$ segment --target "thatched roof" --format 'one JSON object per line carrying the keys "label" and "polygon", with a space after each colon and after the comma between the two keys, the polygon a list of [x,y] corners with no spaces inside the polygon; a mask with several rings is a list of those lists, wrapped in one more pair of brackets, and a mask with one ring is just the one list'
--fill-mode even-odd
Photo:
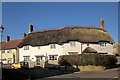
{"label": "thatched roof", "polygon": [[82,53],[96,53],[98,52],[94,49],[90,47],[88,47],[85,49],[84,50]]}
{"label": "thatched roof", "polygon": [[110,35],[104,30],[99,28],[93,27],[88,27],[84,26],[86,27],[76,26],[72,26],[68,27],[67,25],[67,27],[56,29],[47,30],[39,31],[33,31],[33,32],[28,34],[22,41],[19,45],[19,47],[25,46],[26,45],[37,46],[41,46],[46,45],[51,43],[55,43],[60,44],[67,42],[71,40],[75,40],[81,42],[96,42],[103,41],[107,41],[111,43],[113,43],[114,42]]}

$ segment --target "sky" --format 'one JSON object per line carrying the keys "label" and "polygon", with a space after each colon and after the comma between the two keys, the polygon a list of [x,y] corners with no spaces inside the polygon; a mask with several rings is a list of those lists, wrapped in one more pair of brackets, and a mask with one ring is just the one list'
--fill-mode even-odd
{"label": "sky", "polygon": [[5,36],[8,35],[10,36],[11,40],[19,39],[23,38],[22,37],[23,32],[28,33],[28,24],[30,23],[34,24],[33,25],[34,30],[41,30],[54,28],[58,28],[66,26],[94,26],[99,27],[101,18],[104,19],[105,23],[105,29],[111,36],[114,40],[116,42],[118,42],[118,3],[116,2],[3,2],[2,5],[2,24],[4,27],[5,28],[3,34],[3,41],[5,40]]}

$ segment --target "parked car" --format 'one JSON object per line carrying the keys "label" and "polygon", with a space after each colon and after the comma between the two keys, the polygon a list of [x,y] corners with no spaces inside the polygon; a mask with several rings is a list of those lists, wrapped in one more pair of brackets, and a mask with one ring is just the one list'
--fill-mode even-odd
{"label": "parked car", "polygon": [[16,69],[21,68],[21,67],[20,63],[14,63],[10,66],[14,69]]}

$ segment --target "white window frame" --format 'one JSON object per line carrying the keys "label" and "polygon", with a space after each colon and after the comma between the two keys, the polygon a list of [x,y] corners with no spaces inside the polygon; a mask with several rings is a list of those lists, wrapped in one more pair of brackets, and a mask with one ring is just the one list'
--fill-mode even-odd
{"label": "white window frame", "polygon": [[5,50],[2,50],[2,53],[5,53]]}
{"label": "white window frame", "polygon": [[53,60],[51,61],[57,60],[58,55],[49,55],[49,60]]}
{"label": "white window frame", "polygon": [[24,50],[29,50],[29,46],[24,46]]}
{"label": "white window frame", "polygon": [[102,47],[107,46],[105,44],[107,43],[104,42],[99,42],[100,46]]}
{"label": "white window frame", "polygon": [[7,53],[12,53],[12,50],[7,50]]}
{"label": "white window frame", "polygon": [[12,63],[12,58],[8,58],[7,60],[9,65],[10,64]]}
{"label": "white window frame", "polygon": [[71,47],[75,47],[76,45],[76,41],[69,41],[69,43]]}
{"label": "white window frame", "polygon": [[40,46],[38,46],[38,49],[40,49]]}
{"label": "white window frame", "polygon": [[25,62],[30,61],[30,56],[23,56]]}
{"label": "white window frame", "polygon": [[50,49],[56,49],[56,44],[50,44]]}

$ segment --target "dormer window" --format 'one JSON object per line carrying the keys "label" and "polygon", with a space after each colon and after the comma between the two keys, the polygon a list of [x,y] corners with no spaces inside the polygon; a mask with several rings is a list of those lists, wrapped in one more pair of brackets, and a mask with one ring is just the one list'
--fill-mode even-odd
{"label": "dormer window", "polygon": [[56,49],[56,44],[50,44],[50,48],[52,49]]}
{"label": "dormer window", "polygon": [[72,47],[76,46],[76,42],[75,41],[71,41],[69,42],[71,47]]}

